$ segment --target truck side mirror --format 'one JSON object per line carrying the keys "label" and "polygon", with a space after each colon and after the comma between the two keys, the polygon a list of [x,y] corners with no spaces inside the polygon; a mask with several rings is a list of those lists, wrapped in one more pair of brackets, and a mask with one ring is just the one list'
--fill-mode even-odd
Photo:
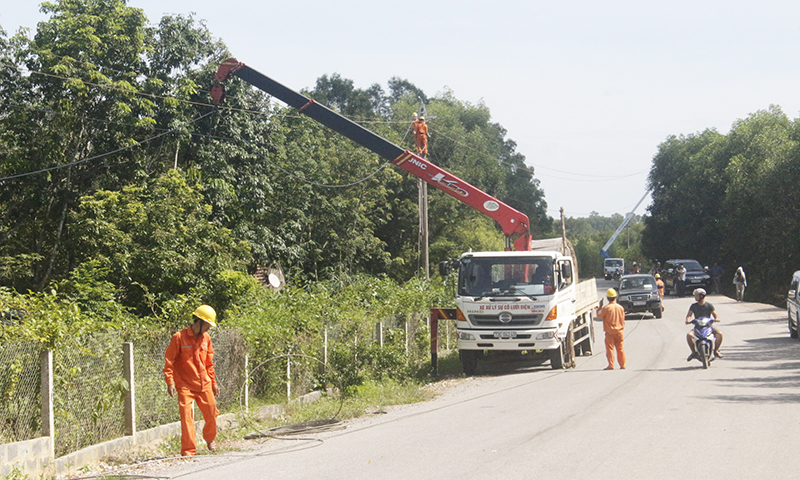
{"label": "truck side mirror", "polygon": [[797,293],[796,290],[789,290],[788,293],[787,297],[790,299],[794,299],[797,297]]}
{"label": "truck side mirror", "polygon": [[438,264],[438,269],[440,276],[445,277],[449,275],[451,271],[450,261],[444,260],[446,261],[440,261]]}

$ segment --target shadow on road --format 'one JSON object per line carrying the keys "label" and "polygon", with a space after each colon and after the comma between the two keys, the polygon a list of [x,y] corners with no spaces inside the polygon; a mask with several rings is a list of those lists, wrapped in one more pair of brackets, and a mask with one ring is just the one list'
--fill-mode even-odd
{"label": "shadow on road", "polygon": [[724,348],[724,362],[732,362],[738,371],[752,371],[754,375],[742,377],[719,378],[714,381],[722,386],[739,389],[743,387],[757,389],[766,389],[764,393],[720,395],[715,395],[704,397],[712,400],[725,402],[768,403],[800,403],[800,393],[773,391],[780,389],[800,390],[800,346],[797,339],[786,337],[768,337],[745,340],[744,344]]}
{"label": "shadow on road", "polygon": [[778,393],[780,394],[764,395],[721,395],[707,396],[703,398],[720,402],[735,403],[746,403],[771,404],[800,403],[800,393]]}

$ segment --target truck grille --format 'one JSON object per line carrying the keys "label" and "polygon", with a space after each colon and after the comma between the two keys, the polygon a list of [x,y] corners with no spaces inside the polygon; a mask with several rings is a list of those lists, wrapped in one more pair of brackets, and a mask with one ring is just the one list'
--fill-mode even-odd
{"label": "truck grille", "polygon": [[498,315],[489,314],[487,315],[469,315],[469,319],[472,324],[481,327],[489,327],[494,328],[499,327],[510,328],[533,327],[541,323],[543,316],[542,314],[522,314],[514,315],[509,323],[502,323],[499,319]]}
{"label": "truck grille", "polygon": [[630,298],[631,301],[645,301],[649,299],[649,295],[645,295],[631,295]]}

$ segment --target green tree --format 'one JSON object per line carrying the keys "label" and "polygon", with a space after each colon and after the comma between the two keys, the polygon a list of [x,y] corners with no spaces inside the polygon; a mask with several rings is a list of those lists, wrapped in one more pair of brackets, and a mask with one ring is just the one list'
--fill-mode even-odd
{"label": "green tree", "polygon": [[81,240],[75,261],[84,268],[94,265],[93,270],[102,269],[101,279],[117,286],[119,292],[118,301],[142,314],[153,312],[161,315],[164,304],[180,296],[189,296],[202,300],[216,294],[213,281],[228,270],[243,270],[249,258],[247,246],[233,238],[230,232],[210,221],[211,207],[203,204],[201,194],[174,172],[156,179],[144,187],[128,186],[119,191],[99,191],[82,199],[75,216],[75,230]]}

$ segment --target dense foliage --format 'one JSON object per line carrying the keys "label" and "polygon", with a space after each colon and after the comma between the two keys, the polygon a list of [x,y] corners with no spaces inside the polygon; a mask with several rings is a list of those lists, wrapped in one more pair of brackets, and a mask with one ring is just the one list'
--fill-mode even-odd
{"label": "dense foliage", "polygon": [[[57,0],[41,4],[48,17],[32,33],[24,29],[10,36],[0,28],[0,250],[0,332],[4,339],[26,339],[59,351],[100,333],[133,340],[142,332],[167,333],[185,327],[191,311],[201,302],[216,307],[222,327],[236,327],[247,340],[253,363],[269,365],[253,375],[261,392],[268,396],[284,376],[274,358],[290,356],[307,368],[306,388],[330,382],[347,389],[369,378],[406,379],[425,370],[429,337],[425,320],[431,306],[447,306],[451,294],[443,279],[421,280],[418,247],[417,180],[386,164],[384,160],[233,77],[228,83],[225,107],[211,105],[208,91],[219,63],[231,54],[193,15],[169,15],[150,25],[143,11],[122,0]],[[488,106],[460,101],[448,92],[431,98],[406,79],[390,78],[387,91],[377,84],[363,90],[338,74],[324,75],[305,93],[401,146],[413,148],[408,126],[421,98],[432,115],[429,159],[530,216],[535,236],[550,236],[551,223],[538,182],[502,126],[492,122]],[[502,249],[502,234],[495,223],[433,188],[429,197],[431,263],[471,250]],[[289,285],[281,291],[267,290],[252,276],[261,266],[281,266]],[[329,332],[328,377],[319,377],[312,365],[323,357],[325,331]],[[377,321],[383,323],[383,346],[374,338]]]}
{"label": "dense foliage", "polygon": [[[290,109],[284,109],[261,92],[234,78],[229,82],[225,109],[214,109],[207,91],[218,63],[229,55],[223,44],[192,16],[167,15],[156,25],[149,25],[143,11],[118,0],[62,0],[42,4],[50,19],[40,23],[31,39],[24,30],[10,37],[0,32],[3,68],[0,80],[0,99],[6,107],[0,117],[0,282],[19,291],[41,291],[79,276],[106,283],[117,301],[137,314],[161,315],[166,303],[182,297],[204,298],[224,295],[217,279],[228,271],[253,272],[257,266],[282,265],[293,285],[356,274],[387,276],[403,283],[418,275],[417,182],[372,153]],[[463,103],[447,92],[433,99],[405,79],[391,78],[388,93],[377,84],[363,91],[338,74],[321,76],[308,94],[393,141],[411,148],[408,125],[421,97],[438,117],[431,122],[431,160],[528,214],[538,234],[549,228],[542,190],[502,126],[492,123],[488,106]],[[468,249],[497,248],[503,236],[491,221],[438,191],[430,192],[431,257],[432,263]]]}
{"label": "dense foliage", "polygon": [[800,180],[800,120],[791,121],[777,106],[772,106],[735,123],[727,135],[711,130],[678,137],[672,136],[659,146],[649,177],[653,199],[643,238],[643,248],[650,256],[660,258],[695,258],[707,266],[717,262],[727,270],[726,278],[731,278],[736,268],[741,265],[747,274],[751,293],[770,302],[785,302],[785,290],[794,271],[800,268],[800,219],[794,213],[800,201],[797,185]]}

